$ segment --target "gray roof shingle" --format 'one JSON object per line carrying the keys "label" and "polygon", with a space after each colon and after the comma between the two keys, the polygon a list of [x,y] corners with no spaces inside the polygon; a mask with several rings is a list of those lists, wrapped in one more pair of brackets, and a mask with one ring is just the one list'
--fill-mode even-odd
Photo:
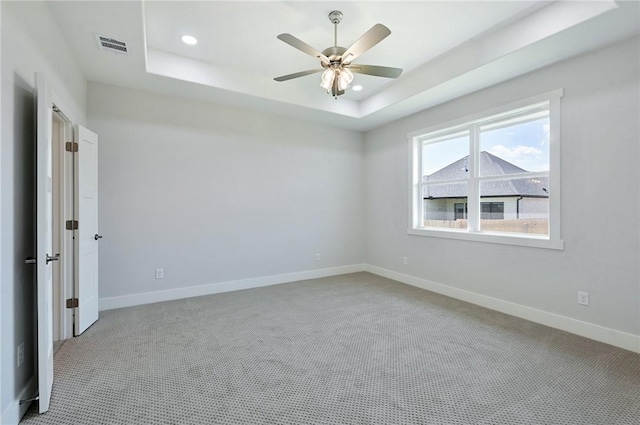
{"label": "gray roof shingle", "polygon": [[[542,189],[548,187],[548,177],[534,179],[526,178],[507,180],[481,182],[481,197],[504,197],[515,196],[538,197],[548,197],[548,193]],[[519,174],[527,171],[483,150],[480,154],[480,165],[483,175],[511,175],[515,177]],[[423,182],[433,182],[451,180],[468,180],[468,157],[464,157],[423,178]],[[443,185],[431,186],[425,186],[423,192],[424,198],[458,198],[467,196],[467,183],[452,183]]]}

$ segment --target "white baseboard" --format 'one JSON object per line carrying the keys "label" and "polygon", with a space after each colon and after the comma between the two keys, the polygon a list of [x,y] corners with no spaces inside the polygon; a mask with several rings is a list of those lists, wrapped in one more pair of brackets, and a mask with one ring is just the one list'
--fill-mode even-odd
{"label": "white baseboard", "polygon": [[367,264],[357,264],[344,266],[230,281],[181,288],[99,299],[99,307],[100,311],[166,301],[267,286],[358,272],[365,271],[417,287],[538,323],[635,352],[640,353],[640,336],[631,334],[583,321],[461,289]]}
{"label": "white baseboard", "polygon": [[371,265],[365,264],[365,271],[437,293],[461,300],[524,319],[585,337],[638,353],[640,353],[640,336],[623,332],[591,323],[556,314],[503,300],[442,284]]}
{"label": "white baseboard", "polygon": [[11,402],[2,413],[0,420],[0,424],[5,425],[17,425],[25,414],[31,403],[26,403],[20,406],[20,400],[31,398],[37,393],[37,382],[36,382],[35,376],[30,379],[17,396],[17,399]]}
{"label": "white baseboard", "polygon": [[351,265],[268,276],[223,282],[151,292],[106,298],[101,298],[98,303],[100,311],[159,302],[234,291],[306,280],[364,271],[365,264]]}

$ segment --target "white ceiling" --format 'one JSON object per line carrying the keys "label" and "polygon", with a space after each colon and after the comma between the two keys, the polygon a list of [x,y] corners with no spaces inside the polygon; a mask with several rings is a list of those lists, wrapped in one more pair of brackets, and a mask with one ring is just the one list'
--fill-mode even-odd
{"label": "white ceiling", "polygon": [[[211,102],[262,110],[357,130],[367,130],[398,118],[558,61],[640,33],[639,7],[637,2],[592,1],[582,2],[501,1],[253,1],[146,1],[49,2],[49,6],[89,80]],[[273,77],[319,67],[318,61],[277,39],[277,34],[290,33],[319,50],[333,45],[333,26],[327,16],[333,10],[343,11],[344,19],[338,26],[338,44],[347,47],[376,23],[382,23],[393,31],[390,36],[353,62],[403,68],[404,74],[396,80],[356,74],[356,83],[365,87],[361,92],[349,91],[336,101],[319,86],[319,73],[285,82],[274,82]],[[94,34],[125,41],[131,52],[126,56],[99,50]],[[179,40],[184,33],[194,35],[200,41],[194,46],[187,46]]]}
{"label": "white ceiling", "polygon": [[[327,16],[334,6],[343,12],[344,20],[338,27],[338,44],[347,47],[374,24],[382,22],[391,29],[393,34],[355,62],[399,67],[407,71],[451,49],[473,37],[536,5],[533,1],[505,3],[421,2],[398,3],[382,2],[335,2],[211,2],[189,3],[187,8],[183,2],[146,2],[145,6],[147,45],[151,48],[203,61],[218,66],[228,67],[271,78],[303,70],[320,68],[319,61],[292,48],[275,37],[282,32],[291,33],[321,51],[333,45],[334,29]],[[361,93],[351,92],[346,97],[360,100],[390,82],[390,79],[371,77],[369,81],[358,76],[358,82],[367,88]],[[319,93],[319,75],[289,82],[300,90],[313,89],[308,94]],[[180,36],[185,33],[192,34],[203,42],[190,48],[180,41]]]}

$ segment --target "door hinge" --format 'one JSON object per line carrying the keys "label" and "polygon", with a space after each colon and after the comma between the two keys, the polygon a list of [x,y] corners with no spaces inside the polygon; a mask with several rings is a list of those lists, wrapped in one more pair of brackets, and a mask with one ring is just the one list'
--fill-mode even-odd
{"label": "door hinge", "polygon": [[78,298],[71,298],[66,300],[66,308],[75,308],[79,306],[79,302]]}
{"label": "door hinge", "polygon": [[65,150],[69,152],[78,152],[78,143],[74,142],[66,142],[65,145]]}
{"label": "door hinge", "polygon": [[66,229],[69,230],[77,230],[79,226],[78,220],[67,220],[66,223]]}

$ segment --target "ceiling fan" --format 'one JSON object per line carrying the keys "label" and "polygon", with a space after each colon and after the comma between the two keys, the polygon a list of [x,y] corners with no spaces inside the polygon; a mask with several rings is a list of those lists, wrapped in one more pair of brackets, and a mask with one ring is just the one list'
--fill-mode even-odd
{"label": "ceiling fan", "polygon": [[403,69],[379,66],[352,64],[354,60],[392,33],[387,27],[381,24],[376,24],[364,34],[348,48],[337,46],[337,26],[341,21],[344,15],[339,11],[333,11],[328,15],[329,19],[334,25],[334,46],[327,48],[321,52],[290,34],[284,33],[276,37],[282,41],[320,60],[320,64],[322,68],[303,71],[278,77],[273,80],[280,82],[297,78],[316,73],[323,72],[320,85],[336,98],[344,93],[354,79],[353,73],[357,73],[389,78],[399,78]]}

